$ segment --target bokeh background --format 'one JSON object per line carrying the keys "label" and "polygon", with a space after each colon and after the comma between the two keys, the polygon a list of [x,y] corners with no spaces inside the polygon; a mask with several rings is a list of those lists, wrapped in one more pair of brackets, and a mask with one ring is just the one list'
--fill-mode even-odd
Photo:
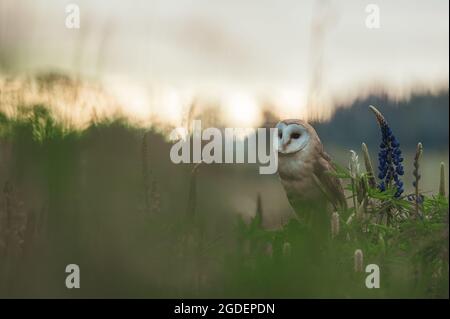
{"label": "bokeh background", "polygon": [[[221,290],[223,259],[202,262],[207,289],[192,288],[188,273],[198,268],[197,259],[186,265],[180,264],[177,253],[179,223],[183,224],[192,185],[191,176],[192,164],[176,165],[170,162],[168,132],[175,127],[187,127],[193,119],[202,119],[204,127],[270,127],[283,118],[302,118],[313,123],[328,152],[340,166],[347,167],[351,148],[360,153],[360,144],[365,141],[375,161],[380,133],[368,106],[376,105],[384,114],[401,144],[405,157],[405,190],[412,191],[412,161],[418,141],[424,144],[422,187],[424,193],[435,193],[439,183],[439,162],[448,163],[448,118],[449,22],[447,1],[377,1],[380,11],[380,29],[366,27],[366,6],[374,1],[202,1],[48,1],[0,0],[0,184],[3,188],[1,217],[5,225],[7,211],[15,211],[14,227],[27,230],[32,222],[32,232],[21,239],[21,260],[18,267],[3,269],[4,296],[138,296],[143,297],[203,296],[207,292],[216,296],[235,296],[239,289]],[[243,164],[227,165],[202,165],[197,174],[196,210],[203,216],[208,242],[226,251],[233,248],[232,224],[237,215],[247,220],[256,214],[259,193],[264,213],[263,225],[268,229],[277,229],[291,217],[291,210],[277,176],[258,175],[258,165]],[[68,292],[63,285],[65,274],[61,269],[71,261],[82,265],[86,289],[79,292]],[[65,27],[66,7],[71,2],[80,7],[80,29],[69,29]],[[306,283],[298,297],[330,296]]]}

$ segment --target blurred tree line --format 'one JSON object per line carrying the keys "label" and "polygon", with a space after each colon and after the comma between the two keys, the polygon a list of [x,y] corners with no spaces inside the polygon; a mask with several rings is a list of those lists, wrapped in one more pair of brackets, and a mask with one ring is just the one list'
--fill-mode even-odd
{"label": "blurred tree line", "polygon": [[424,94],[413,94],[409,100],[396,101],[390,98],[385,94],[377,94],[355,100],[350,106],[338,108],[332,119],[325,123],[315,123],[314,126],[325,145],[338,145],[347,149],[358,149],[362,140],[370,146],[377,146],[379,137],[378,128],[368,110],[368,105],[374,105],[378,107],[389,121],[399,140],[404,150],[414,150],[419,140],[429,150],[441,151],[448,150],[449,133],[448,129],[449,107],[449,95],[446,91],[434,95],[430,93]]}

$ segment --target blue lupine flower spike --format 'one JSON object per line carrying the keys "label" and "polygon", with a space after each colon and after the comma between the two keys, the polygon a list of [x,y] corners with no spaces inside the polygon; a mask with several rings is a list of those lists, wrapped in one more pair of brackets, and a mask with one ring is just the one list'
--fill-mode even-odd
{"label": "blue lupine flower spike", "polygon": [[379,110],[378,110],[373,106],[369,106],[369,109],[374,112],[382,134],[382,140],[380,144],[380,150],[378,154],[378,159],[379,163],[378,168],[379,171],[378,176],[380,182],[377,187],[383,192],[393,184],[396,191],[394,196],[397,198],[400,197],[404,190],[403,187],[403,183],[400,178],[404,173],[402,153],[400,149],[400,144],[394,135],[386,120]]}

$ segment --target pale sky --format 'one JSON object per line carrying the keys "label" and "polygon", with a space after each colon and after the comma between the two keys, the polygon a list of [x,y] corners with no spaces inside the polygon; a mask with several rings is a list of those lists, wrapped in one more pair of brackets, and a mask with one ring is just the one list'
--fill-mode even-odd
{"label": "pale sky", "polygon": [[[361,95],[371,87],[382,86],[397,96],[416,88],[431,90],[448,86],[449,54],[449,2],[445,0],[415,1],[407,0],[345,1],[249,0],[244,1],[180,0],[123,1],[99,0],[70,1],[52,0],[0,0],[0,45],[15,48],[16,62],[13,71],[26,72],[51,68],[70,71],[78,68],[84,76],[99,78],[105,83],[147,91],[155,86],[172,88],[192,94],[231,95],[235,97],[262,96],[272,98],[282,108],[304,108],[312,91],[316,90],[325,104],[331,99]],[[81,11],[81,26],[79,30],[65,28],[65,6],[68,2],[78,4]],[[372,2],[380,7],[380,29],[366,28],[366,6]],[[319,32],[312,32],[312,25],[318,26]]]}

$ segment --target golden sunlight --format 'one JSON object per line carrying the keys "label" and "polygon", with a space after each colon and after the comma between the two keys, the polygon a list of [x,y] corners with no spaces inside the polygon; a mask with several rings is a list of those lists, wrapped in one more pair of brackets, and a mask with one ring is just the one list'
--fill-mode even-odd
{"label": "golden sunlight", "polygon": [[225,114],[226,120],[226,124],[230,126],[237,127],[247,128],[248,127],[256,127],[261,121],[262,117],[260,109],[256,100],[253,96],[240,92],[235,92],[228,95],[224,96],[222,106],[223,104],[223,111]]}

